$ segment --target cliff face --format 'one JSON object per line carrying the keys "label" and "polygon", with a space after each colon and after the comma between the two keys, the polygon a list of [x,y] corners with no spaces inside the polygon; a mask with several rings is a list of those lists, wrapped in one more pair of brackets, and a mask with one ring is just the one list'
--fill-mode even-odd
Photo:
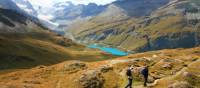
{"label": "cliff face", "polygon": [[88,21],[80,22],[76,22],[80,25],[73,25],[70,27],[71,31],[76,39],[83,42],[88,43],[101,43],[117,47],[121,49],[128,50],[132,50],[138,52],[151,50],[155,50],[169,48],[174,48],[185,47],[183,48],[193,47],[199,44],[199,34],[200,30],[199,29],[199,20],[197,14],[199,14],[199,2],[195,0],[187,0],[189,1],[181,0],[160,0],[159,2],[151,0],[123,0],[121,1],[117,1],[109,5],[107,9],[103,12],[97,16],[92,18]]}

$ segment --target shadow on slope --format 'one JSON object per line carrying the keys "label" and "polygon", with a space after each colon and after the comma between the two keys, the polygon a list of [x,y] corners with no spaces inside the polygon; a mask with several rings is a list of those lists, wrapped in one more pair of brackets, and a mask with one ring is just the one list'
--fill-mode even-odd
{"label": "shadow on slope", "polygon": [[7,33],[1,33],[0,38],[0,70],[13,69],[18,69],[29,68],[34,67],[40,65],[51,65],[59,63],[68,60],[76,60],[89,61],[93,61],[104,60],[112,57],[114,56],[104,54],[99,51],[95,52],[93,51],[95,50],[85,50],[85,47],[72,42],[70,39],[67,39],[54,33],[48,32],[44,31],[46,32],[25,33],[27,34],[21,33],[17,34],[15,33],[11,33],[5,34]]}

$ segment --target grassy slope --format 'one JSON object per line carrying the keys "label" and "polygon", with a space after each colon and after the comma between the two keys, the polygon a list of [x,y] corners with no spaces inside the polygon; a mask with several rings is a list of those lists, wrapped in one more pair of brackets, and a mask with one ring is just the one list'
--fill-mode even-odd
{"label": "grassy slope", "polygon": [[45,31],[27,33],[23,34],[24,33],[15,34],[17,33],[2,33],[0,36],[0,58],[1,56],[0,63],[0,69],[9,69],[24,68],[28,68],[39,65],[50,65],[58,63],[63,61],[70,60],[77,60],[90,61],[103,60],[112,56],[104,54],[96,49],[96,52],[93,52],[93,50],[87,50],[84,46],[78,45],[72,42],[72,41],[61,36],[59,36],[54,33],[49,32],[45,30]]}
{"label": "grassy slope", "polygon": [[[176,3],[175,2],[175,6],[171,5],[162,6],[164,7],[160,9],[159,9],[153,13],[152,14],[152,15],[147,18],[143,18],[143,17],[139,18],[129,17],[124,16],[122,20],[112,19],[107,21],[107,23],[97,18],[100,18],[101,16],[102,15],[95,17],[87,22],[75,27],[75,29],[72,28],[72,31],[77,39],[83,40],[88,38],[92,34],[98,36],[99,36],[106,31],[111,30],[115,31],[114,32],[118,31],[119,33],[120,34],[108,36],[104,39],[96,41],[97,40],[92,40],[92,42],[99,42],[114,46],[120,47],[123,49],[128,50],[145,51],[145,47],[147,46],[147,42],[146,38],[143,38],[144,35],[148,35],[151,39],[151,42],[153,46],[153,49],[173,48],[175,47],[177,48],[178,46],[183,47],[185,47],[180,44],[177,44],[166,45],[166,47],[158,47],[153,43],[158,42],[159,38],[161,41],[163,37],[174,43],[175,41],[185,43],[185,41],[191,41],[193,39],[191,35],[190,34],[197,32],[199,33],[199,30],[194,31],[194,25],[188,24],[187,21],[186,16],[183,15],[183,12],[179,11],[185,8],[192,8],[191,4],[190,3],[198,2],[194,0],[192,0],[187,2],[185,5],[183,2],[185,1],[178,1],[182,3]],[[190,36],[191,40],[187,40],[187,39],[184,40],[185,36]],[[134,31],[130,32],[128,32],[132,27]],[[106,19],[106,15],[105,17],[103,16],[101,19]],[[75,30],[78,29],[78,31]],[[180,37],[178,38],[175,37]]]}
{"label": "grassy slope", "polygon": [[[179,49],[167,50],[155,51],[143,53],[135,54],[124,57],[121,57],[114,60],[110,60],[97,62],[90,62],[88,63],[84,62],[80,62],[86,64],[87,68],[85,68],[79,69],[79,67],[71,69],[72,70],[65,70],[69,67],[66,66],[70,66],[72,65],[69,65],[74,63],[74,61],[69,61],[65,62],[55,65],[47,67],[39,67],[28,70],[18,71],[12,73],[1,75],[0,76],[1,81],[0,82],[0,86],[14,86],[17,88],[23,86],[23,85],[30,86],[37,88],[44,88],[48,86],[48,88],[53,88],[57,87],[64,88],[82,88],[78,81],[84,74],[89,75],[87,74],[93,75],[87,72],[89,72],[96,71],[94,72],[99,72],[99,70],[101,74],[104,79],[103,88],[121,88],[125,85],[127,80],[126,81],[125,71],[128,65],[134,65],[135,69],[134,74],[134,87],[137,88],[141,88],[142,83],[142,79],[140,75],[139,76],[137,68],[138,69],[146,64],[150,66],[150,79],[154,78],[159,79],[154,83],[148,85],[153,87],[154,88],[166,88],[170,85],[178,81],[185,81],[189,83],[193,86],[198,88],[199,86],[199,81],[196,80],[184,79],[181,74],[185,72],[190,72],[190,74],[194,74],[196,78],[197,79],[198,79],[200,74],[198,69],[199,65],[200,55],[199,51],[200,49],[198,46],[197,48],[185,49]],[[108,70],[104,72],[100,70],[102,66],[111,66],[113,69]],[[162,67],[167,64],[173,65],[172,66],[172,68],[168,68]],[[87,81],[90,82],[94,82],[95,79],[91,79]],[[184,72],[183,69],[187,69]]]}

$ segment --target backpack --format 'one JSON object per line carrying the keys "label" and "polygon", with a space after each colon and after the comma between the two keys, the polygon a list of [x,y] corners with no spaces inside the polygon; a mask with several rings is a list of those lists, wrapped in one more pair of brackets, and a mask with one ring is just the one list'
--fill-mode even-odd
{"label": "backpack", "polygon": [[148,69],[145,69],[145,68],[141,70],[141,74],[145,76],[149,75],[148,74]]}
{"label": "backpack", "polygon": [[130,69],[129,68],[126,72],[127,77],[128,76],[132,76],[132,73]]}

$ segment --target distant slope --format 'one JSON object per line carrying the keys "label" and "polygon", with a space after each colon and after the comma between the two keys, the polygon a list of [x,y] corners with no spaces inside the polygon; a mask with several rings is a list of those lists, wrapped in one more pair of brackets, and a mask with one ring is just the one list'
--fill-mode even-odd
{"label": "distant slope", "polygon": [[12,0],[1,0],[0,3],[0,8],[7,9],[17,10],[18,12],[19,8]]}
{"label": "distant slope", "polygon": [[92,18],[88,21],[79,21],[71,26],[70,29],[74,36],[77,41],[88,43],[99,43],[112,46],[117,47],[124,50],[130,51],[141,52],[145,51],[163,49],[170,48],[174,48],[185,47],[183,48],[193,47],[199,44],[199,36],[200,38],[199,29],[199,20],[196,15],[196,17],[191,17],[200,12],[198,10],[199,6],[199,2],[195,0],[161,0],[157,1],[153,0],[124,0],[118,1],[111,3],[106,10],[97,16]]}
{"label": "distant slope", "polygon": [[[0,28],[0,32],[18,32],[16,33],[24,32],[28,32],[40,30],[40,29],[35,28],[37,27],[41,27],[39,28],[43,27],[39,22],[39,20],[38,19],[33,17],[26,14],[21,13],[15,10],[5,9],[0,8],[0,20],[1,24]],[[27,29],[28,28],[30,29]]]}
{"label": "distant slope", "polygon": [[22,9],[29,14],[36,17],[38,16],[38,13],[37,12],[32,5],[28,0],[13,0],[13,2],[15,2],[18,7]]}
{"label": "distant slope", "polygon": [[18,11],[9,9],[4,9],[0,8],[0,70],[14,69],[29,68],[40,65],[50,65],[58,63],[67,60],[75,60],[92,61],[103,60],[112,57],[111,55],[107,55],[97,50],[97,52],[94,52],[81,45],[74,43],[69,39],[63,37],[58,34],[54,33],[43,26],[42,26],[40,22],[36,20],[33,20],[31,16],[24,15],[23,13],[19,13]]}
{"label": "distant slope", "polygon": [[61,30],[62,31],[70,26],[74,21],[79,20],[87,20],[92,17],[97,15],[103,11],[106,7],[107,6],[99,5],[98,5],[94,3],[89,3],[88,5],[80,4],[76,5],[69,1],[64,2],[55,3],[54,7],[53,5],[55,11],[51,14],[55,17],[50,21],[60,24],[59,25],[57,30]]}

